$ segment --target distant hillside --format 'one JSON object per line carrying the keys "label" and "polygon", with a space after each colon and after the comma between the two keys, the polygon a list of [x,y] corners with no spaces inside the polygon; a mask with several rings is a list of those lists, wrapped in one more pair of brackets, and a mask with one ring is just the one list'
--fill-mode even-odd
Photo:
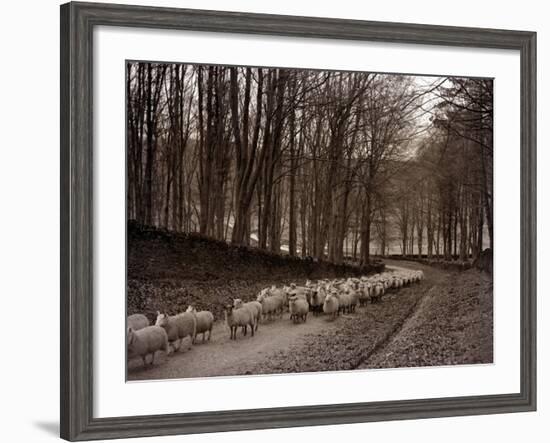
{"label": "distant hillside", "polygon": [[221,317],[224,304],[233,298],[252,299],[262,288],[274,284],[279,285],[294,282],[302,284],[308,279],[330,278],[362,275],[383,270],[384,265],[379,263],[366,267],[339,265],[323,261],[279,255],[253,248],[235,246],[196,234],[177,233],[151,227],[141,226],[130,220],[128,224],[128,313],[143,312],[152,319],[157,310],[173,313],[183,310],[190,304],[194,304],[200,309],[211,309],[217,318]]}

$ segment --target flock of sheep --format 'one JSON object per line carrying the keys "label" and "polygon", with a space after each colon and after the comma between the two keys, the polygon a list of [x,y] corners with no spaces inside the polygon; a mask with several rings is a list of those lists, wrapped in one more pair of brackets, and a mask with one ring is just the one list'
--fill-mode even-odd
{"label": "flock of sheep", "polygon": [[[341,313],[354,313],[357,305],[380,302],[383,295],[389,290],[398,290],[402,287],[422,280],[424,276],[422,271],[404,269],[400,269],[382,273],[367,277],[340,279],[333,280],[325,279],[314,282],[307,280],[304,286],[293,284],[279,288],[275,286],[261,290],[255,301],[244,302],[240,299],[234,299],[232,304],[225,305],[225,321],[230,330],[230,339],[236,339],[238,328],[246,335],[249,327],[253,337],[261,321],[268,321],[282,317],[285,311],[290,312],[290,320],[295,323],[306,322],[308,313],[315,315],[326,315],[333,320]],[[209,342],[214,322],[214,315],[209,311],[197,311],[193,306],[189,306],[186,312],[171,316],[158,312],[155,325],[150,325],[146,316],[142,314],[132,314],[127,319],[127,353],[128,359],[140,357],[145,365],[147,356],[151,354],[150,365],[153,365],[156,351],[163,351],[168,355],[179,350],[184,340],[189,336],[191,344],[195,343],[197,335],[202,333],[202,341],[205,341],[207,332]]]}

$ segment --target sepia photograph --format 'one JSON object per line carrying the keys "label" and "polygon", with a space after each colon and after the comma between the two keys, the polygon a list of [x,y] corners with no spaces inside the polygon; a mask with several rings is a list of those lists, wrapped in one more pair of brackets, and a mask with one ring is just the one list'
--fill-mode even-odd
{"label": "sepia photograph", "polygon": [[493,364],[493,78],[247,66],[139,61],[126,62],[126,299],[127,381],[175,379],[486,364]]}

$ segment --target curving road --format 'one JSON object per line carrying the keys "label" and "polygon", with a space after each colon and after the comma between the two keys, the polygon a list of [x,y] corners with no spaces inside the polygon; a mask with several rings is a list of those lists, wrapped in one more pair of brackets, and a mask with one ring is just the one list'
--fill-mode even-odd
{"label": "curving road", "polygon": [[[412,366],[412,365],[461,363],[459,352],[467,356],[472,349],[480,348],[481,358],[476,355],[472,359],[492,361],[492,285],[490,297],[491,323],[474,318],[466,320],[473,324],[473,332],[467,339],[476,343],[462,344],[466,351],[454,350],[452,341],[440,341],[448,347],[442,350],[437,348],[437,343],[430,349],[421,349],[424,360],[411,354],[417,340],[425,340],[426,328],[429,332],[438,329],[431,324],[434,320],[430,314],[440,309],[444,312],[451,312],[447,305],[454,300],[454,295],[447,297],[442,295],[461,287],[459,279],[465,279],[464,288],[486,288],[488,280],[471,270],[463,274],[405,261],[387,260],[388,266],[422,269],[425,274],[425,281],[402,289],[398,292],[386,295],[381,303],[358,308],[355,314],[343,315],[333,322],[322,316],[316,317],[310,312],[306,323],[295,324],[290,321],[288,312],[284,314],[283,318],[261,324],[254,337],[242,335],[239,331],[237,340],[229,340],[229,330],[223,322],[215,322],[211,342],[202,343],[199,335],[196,344],[187,350],[180,351],[167,357],[161,352],[157,353],[155,364],[144,367],[138,358],[128,363],[128,381],[143,380],[240,375],[381,367]],[[445,325],[445,330],[453,330],[453,326]],[[451,358],[447,355],[449,346],[452,352]],[[484,341],[482,334],[491,336]]]}

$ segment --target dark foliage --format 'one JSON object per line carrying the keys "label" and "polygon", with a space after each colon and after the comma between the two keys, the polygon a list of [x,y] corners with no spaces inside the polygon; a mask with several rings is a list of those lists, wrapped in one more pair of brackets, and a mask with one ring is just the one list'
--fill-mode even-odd
{"label": "dark foliage", "polygon": [[253,299],[262,288],[273,284],[280,285],[292,282],[303,284],[306,279],[332,278],[363,275],[384,270],[384,264],[376,261],[367,266],[340,265],[311,258],[290,257],[250,247],[236,246],[195,233],[177,233],[157,228],[140,225],[133,221],[128,221],[128,276],[128,314],[143,312],[152,320],[158,311],[181,312],[191,303],[199,309],[210,309],[218,320],[223,317],[223,305],[233,298]]}

